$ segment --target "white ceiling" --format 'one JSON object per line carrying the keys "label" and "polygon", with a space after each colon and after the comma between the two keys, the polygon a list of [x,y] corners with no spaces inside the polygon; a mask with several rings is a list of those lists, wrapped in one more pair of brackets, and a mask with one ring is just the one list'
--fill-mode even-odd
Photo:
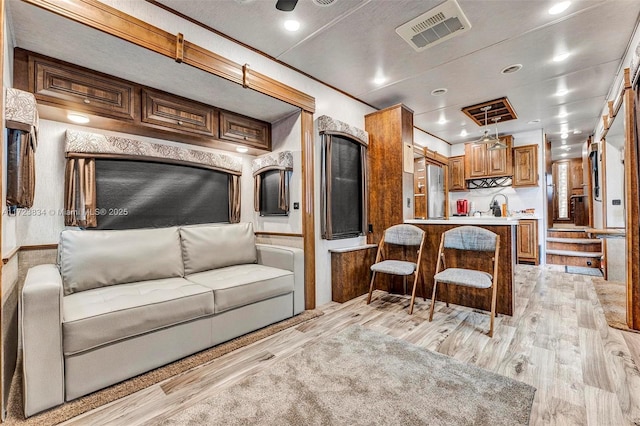
{"label": "white ceiling", "polygon": [[[519,118],[499,125],[500,134],[543,129],[555,145],[559,145],[561,132],[568,132],[567,146],[582,143],[594,130],[638,19],[640,4],[638,0],[574,0],[566,12],[551,16],[547,10],[557,2],[550,0],[457,0],[471,23],[471,30],[422,52],[416,52],[395,33],[395,28],[438,5],[445,0],[337,0],[329,7],[320,7],[311,0],[300,0],[293,12],[277,11],[273,0],[157,0],[162,4],[301,70],[378,108],[403,103],[414,111],[414,125],[453,144],[478,139],[483,131],[460,111],[461,107],[507,96]],[[293,34],[282,29],[284,20],[293,18],[301,22],[301,29]],[[504,76],[500,71],[511,64],[523,64],[522,71]],[[448,88],[446,95],[435,97],[429,94],[434,88]],[[565,52],[572,54],[563,62],[553,62],[552,57]],[[386,83],[377,86],[373,81],[377,75],[387,77]],[[569,90],[565,96],[554,96],[559,89]],[[466,137],[460,135],[463,128],[469,133]]]}
{"label": "white ceiling", "polygon": [[[460,111],[461,107],[507,96],[519,118],[498,125],[501,135],[542,129],[552,141],[554,157],[560,153],[561,133],[568,132],[567,145],[573,147],[568,153],[570,157],[579,156],[580,146],[596,126],[640,13],[640,0],[573,0],[566,12],[552,16],[548,12],[555,0],[457,0],[473,27],[465,33],[418,53],[395,33],[395,28],[440,4],[445,0],[336,0],[328,7],[317,6],[312,0],[299,0],[294,12],[280,12],[275,7],[276,0],[156,0],[164,5],[296,68],[377,108],[403,103],[414,111],[414,125],[451,143],[462,143],[480,138],[482,130]],[[272,122],[298,109],[200,71],[179,65],[173,61],[16,0],[9,0],[9,18],[15,45],[143,84]],[[294,33],[283,30],[283,21],[293,18],[301,22],[301,29]],[[511,64],[523,64],[522,71],[504,76],[500,71]],[[571,54],[565,62],[553,62],[552,58],[563,51]],[[448,93],[437,97],[430,94],[435,88],[448,88]],[[380,86],[373,82],[379,75],[388,79]],[[554,96],[559,89],[568,89],[566,96]],[[469,133],[466,137],[460,135],[463,128]],[[200,80],[206,84],[189,84]],[[51,38],[51,28],[57,29]]]}

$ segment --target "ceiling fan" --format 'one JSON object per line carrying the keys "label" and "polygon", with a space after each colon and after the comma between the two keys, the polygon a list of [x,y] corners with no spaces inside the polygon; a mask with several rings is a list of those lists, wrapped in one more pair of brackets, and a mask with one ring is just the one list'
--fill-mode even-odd
{"label": "ceiling fan", "polygon": [[287,12],[293,11],[297,4],[298,0],[277,0],[276,4],[276,8],[279,10]]}

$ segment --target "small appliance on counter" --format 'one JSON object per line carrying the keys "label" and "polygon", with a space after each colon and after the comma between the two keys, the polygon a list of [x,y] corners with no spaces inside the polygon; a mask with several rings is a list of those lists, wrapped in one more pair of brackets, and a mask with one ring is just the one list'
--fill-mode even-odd
{"label": "small appliance on counter", "polygon": [[464,199],[458,199],[456,205],[456,216],[468,216],[469,212],[469,205],[468,200]]}

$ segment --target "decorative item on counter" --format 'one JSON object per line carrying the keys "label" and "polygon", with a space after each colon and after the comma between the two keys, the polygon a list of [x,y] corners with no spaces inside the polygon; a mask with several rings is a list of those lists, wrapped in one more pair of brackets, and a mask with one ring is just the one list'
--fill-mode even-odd
{"label": "decorative item on counter", "polygon": [[502,212],[500,206],[496,200],[495,199],[492,205],[491,204],[491,209],[494,216],[496,217],[500,217]]}

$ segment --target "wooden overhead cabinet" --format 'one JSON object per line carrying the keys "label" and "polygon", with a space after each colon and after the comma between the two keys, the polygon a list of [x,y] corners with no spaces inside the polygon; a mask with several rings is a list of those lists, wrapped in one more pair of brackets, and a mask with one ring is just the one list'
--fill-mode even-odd
{"label": "wooden overhead cabinet", "polygon": [[513,187],[521,187],[538,186],[538,145],[526,145],[513,148],[513,160],[514,164]]}
{"label": "wooden overhead cabinet", "polygon": [[236,142],[253,146],[257,148],[271,150],[270,124],[238,114],[225,111],[220,111],[220,133],[219,138],[222,140],[227,140],[231,142]]}
{"label": "wooden overhead cabinet", "polygon": [[215,119],[216,115],[213,107],[163,92],[147,89],[142,89],[142,111],[141,120],[148,125],[153,125],[165,130],[169,129],[211,137],[217,132],[217,124]]}
{"label": "wooden overhead cabinet", "polygon": [[512,135],[506,135],[500,138],[500,141],[506,145],[506,149],[489,150],[490,144],[472,143],[465,144],[465,162],[464,166],[465,172],[465,179],[477,179],[495,177],[512,176],[513,172],[512,157]]}
{"label": "wooden overhead cabinet", "polygon": [[468,191],[466,184],[465,175],[465,156],[455,156],[448,159],[449,185],[449,191]]}

